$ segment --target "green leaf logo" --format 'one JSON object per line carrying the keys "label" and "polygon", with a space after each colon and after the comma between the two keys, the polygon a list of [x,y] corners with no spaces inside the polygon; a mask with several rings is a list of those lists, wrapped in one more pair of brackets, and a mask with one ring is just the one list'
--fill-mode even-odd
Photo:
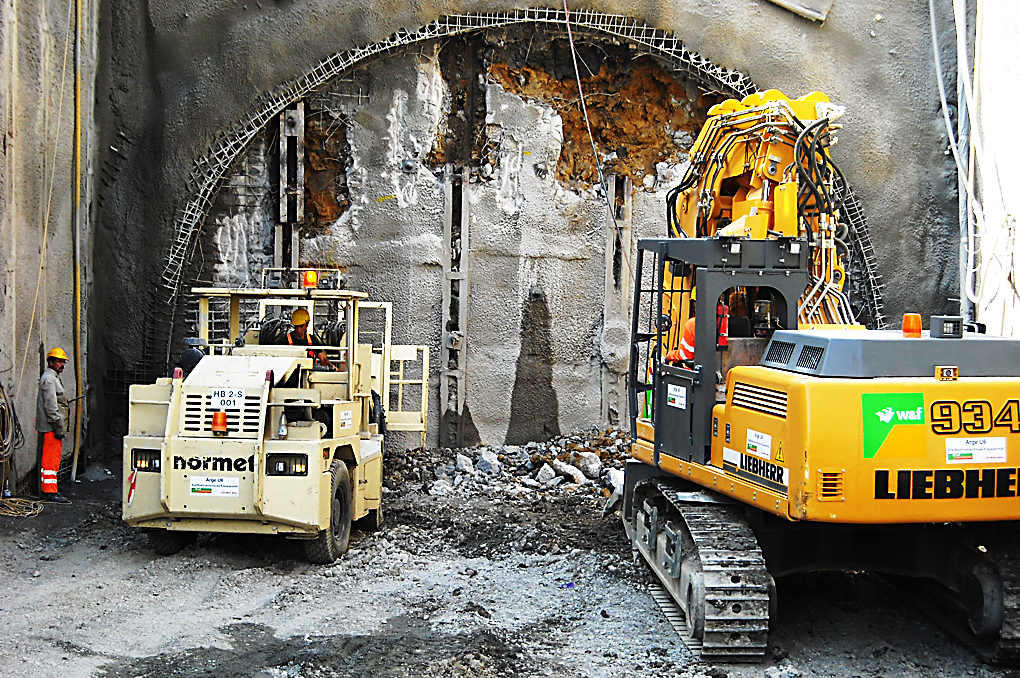
{"label": "green leaf logo", "polygon": [[925,410],[923,393],[888,393],[886,394],[862,394],[863,447],[865,460],[875,457],[893,428],[902,425],[923,425],[925,421]]}

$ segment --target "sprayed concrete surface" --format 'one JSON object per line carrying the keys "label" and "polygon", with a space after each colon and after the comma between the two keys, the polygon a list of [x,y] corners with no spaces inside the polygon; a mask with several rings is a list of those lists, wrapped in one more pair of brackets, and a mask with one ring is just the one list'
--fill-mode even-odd
{"label": "sprayed concrete surface", "polygon": [[[77,271],[86,287],[95,277],[89,253],[92,245],[91,221],[94,162],[87,144],[81,154],[81,198],[76,216],[81,255],[76,272],[74,253],[76,228],[74,191],[75,119],[79,115],[84,139],[98,128],[91,103],[98,96],[93,86],[96,71],[95,38],[98,9],[91,3],[83,3],[81,18],[82,45],[79,52],[81,108],[75,111],[74,5],[63,1],[5,2],[0,9],[0,229],[0,382],[31,442],[14,453],[17,475],[25,475],[35,462],[35,403],[39,375],[45,369],[44,354],[53,346],[62,346],[72,359],[61,379],[71,398],[76,394],[76,370],[89,358],[86,345],[80,361],[74,350],[76,300],[73,282]],[[100,393],[96,389],[88,402],[94,406]],[[64,452],[70,456],[72,448],[69,435]]]}
{"label": "sprayed concrete surface", "polygon": [[[651,578],[643,564],[634,561],[617,514],[603,517],[604,498],[594,485],[561,484],[535,490],[509,465],[496,475],[479,472],[482,449],[456,451],[427,451],[391,456],[387,467],[384,528],[373,534],[355,532],[349,554],[333,566],[313,566],[297,560],[294,542],[240,536],[204,537],[175,556],[155,557],[142,534],[119,522],[119,480],[94,467],[81,483],[65,490],[75,503],[67,507],[49,507],[33,519],[0,518],[0,570],[6,583],[0,594],[0,627],[7,640],[0,648],[0,664],[11,678],[63,677],[160,678],[206,675],[269,678],[345,676],[560,676],[716,678],[824,678],[842,676],[1010,678],[1015,671],[985,666],[881,581],[863,574],[800,575],[779,580],[780,610],[762,666],[711,665],[694,660],[650,597]],[[523,449],[494,449],[504,461],[519,457]],[[457,470],[456,452],[475,462],[472,470]]]}
{"label": "sprayed concrete surface", "polygon": [[[433,389],[437,392],[443,317],[443,229],[451,180],[443,162],[468,168],[470,294],[465,363],[465,442],[517,440],[626,416],[619,385],[624,369],[626,312],[606,313],[607,269],[627,269],[613,253],[603,200],[593,188],[593,166],[577,105],[572,62],[566,45],[533,26],[389,52],[355,68],[327,86],[328,102],[310,100],[309,215],[301,260],[348,270],[350,285],[395,303],[395,340],[433,345]],[[110,273],[98,280],[93,309],[100,319],[93,381],[154,359],[139,353],[152,318],[151,296],[180,209],[190,198],[188,176],[216,137],[259,109],[258,97],[295,79],[328,54],[380,40],[400,28],[414,29],[442,15],[500,10],[500,2],[409,5],[318,0],[302,3],[192,3],[167,0],[141,5],[111,0],[102,34],[109,101],[101,104],[104,148],[122,137],[103,188],[97,260]],[[591,8],[625,15],[671,32],[715,64],[747,73],[756,84],[797,95],[820,88],[849,109],[835,156],[859,193],[872,229],[890,318],[910,309],[928,313],[953,311],[956,236],[955,177],[946,158],[922,6],[837,4],[821,26],[767,3],[679,1],[635,6],[601,2]],[[613,173],[632,180],[630,239],[662,233],[662,193],[679,180],[683,151],[711,99],[690,82],[665,75],[652,59],[626,60],[627,46],[583,34],[579,53],[598,150]],[[239,157],[219,192],[183,283],[249,280],[272,255],[272,148],[277,141],[270,125]],[[433,441],[444,405],[432,400]],[[187,313],[177,313],[177,339],[186,332]],[[246,190],[252,203],[237,204]]]}

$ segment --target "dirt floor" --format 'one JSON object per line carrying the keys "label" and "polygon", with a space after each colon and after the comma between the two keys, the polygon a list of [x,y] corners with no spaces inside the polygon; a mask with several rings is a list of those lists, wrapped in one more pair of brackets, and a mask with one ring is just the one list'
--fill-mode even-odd
{"label": "dirt floor", "polygon": [[[455,451],[435,450],[390,455],[383,530],[356,534],[346,558],[331,566],[307,565],[295,541],[237,536],[206,536],[177,555],[162,558],[151,553],[145,535],[120,522],[120,481],[100,466],[91,467],[81,482],[61,488],[74,502],[69,506],[47,505],[36,518],[0,518],[0,566],[6,583],[0,590],[0,664],[5,676],[103,676],[120,678],[209,675],[267,678],[338,676],[669,676],[726,678],[1020,676],[1018,671],[986,666],[877,578],[859,574],[822,574],[779,580],[780,611],[766,663],[758,666],[710,665],[694,661],[647,592],[653,581],[642,563],[634,562],[617,513],[602,517],[612,467],[619,466],[620,436],[589,433],[551,445],[503,450],[467,449],[459,463]],[[602,466],[587,483],[548,479],[545,462],[601,447]]]}

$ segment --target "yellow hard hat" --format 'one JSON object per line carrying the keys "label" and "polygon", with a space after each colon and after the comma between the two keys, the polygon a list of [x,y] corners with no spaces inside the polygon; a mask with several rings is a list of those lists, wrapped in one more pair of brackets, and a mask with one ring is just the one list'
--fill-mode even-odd
{"label": "yellow hard hat", "polygon": [[691,291],[691,301],[696,301],[697,289],[696,287],[693,287]]}
{"label": "yellow hard hat", "polygon": [[309,322],[310,318],[308,311],[304,308],[296,308],[291,315],[291,325],[296,326],[307,324]]}
{"label": "yellow hard hat", "polygon": [[67,355],[63,349],[58,347],[55,347],[48,352],[46,356],[47,360],[56,358],[67,361],[68,359]]}

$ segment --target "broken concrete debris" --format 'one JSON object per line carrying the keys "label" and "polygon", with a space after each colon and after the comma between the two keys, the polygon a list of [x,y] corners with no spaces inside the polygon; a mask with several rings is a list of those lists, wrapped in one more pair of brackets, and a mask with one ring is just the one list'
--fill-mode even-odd
{"label": "broken concrete debris", "polygon": [[787,663],[783,663],[778,666],[769,668],[765,672],[765,678],[799,678],[803,675],[801,671]]}
{"label": "broken concrete debris", "polygon": [[495,452],[488,448],[483,448],[478,454],[476,467],[479,472],[491,475],[499,475],[502,469],[502,465],[499,460]]}
{"label": "broken concrete debris", "polygon": [[[532,482],[534,482],[538,485],[544,485],[557,477],[556,473],[548,463],[547,463],[542,465],[542,466]],[[527,480],[531,480],[531,478],[527,478]]]}
{"label": "broken concrete debris", "polygon": [[389,490],[405,489],[405,482],[420,485],[421,491],[433,496],[473,496],[481,489],[512,496],[539,495],[556,489],[557,494],[586,493],[607,497],[622,490],[623,462],[629,450],[630,440],[628,433],[612,428],[605,430],[596,428],[540,443],[532,442],[525,445],[485,446],[455,450],[448,448],[410,450],[389,456],[384,483]]}
{"label": "broken concrete debris", "polygon": [[576,466],[587,478],[596,479],[600,477],[602,469],[602,462],[598,455],[592,452],[582,452],[577,455],[578,459]]}
{"label": "broken concrete debris", "polygon": [[552,459],[552,468],[559,474],[565,477],[570,477],[579,485],[585,484],[587,479],[584,474],[577,467],[563,462],[557,459]]}

